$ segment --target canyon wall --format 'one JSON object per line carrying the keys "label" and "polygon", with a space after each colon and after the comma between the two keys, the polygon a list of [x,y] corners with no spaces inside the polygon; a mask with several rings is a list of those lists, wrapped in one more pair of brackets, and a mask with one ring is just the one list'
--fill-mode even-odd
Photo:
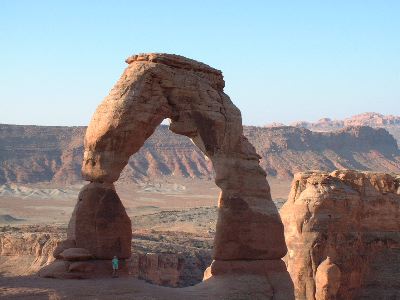
{"label": "canyon wall", "polygon": [[[275,176],[279,178],[291,178],[293,174],[301,171],[314,170],[332,171],[343,168],[400,173],[400,152],[394,139],[383,129],[374,129],[367,127],[351,127],[332,132],[313,132],[305,128],[285,127],[266,128],[260,127],[244,126],[243,133],[254,146],[262,158],[260,164],[269,176]],[[24,184],[50,182],[56,184],[70,184],[81,181],[80,172],[83,154],[83,138],[86,127],[65,127],[0,125],[0,184]],[[186,137],[172,133],[166,126],[161,125],[136,154],[132,156],[121,174],[120,181],[137,182],[168,177],[184,177],[210,179],[214,176],[211,163],[205,159],[203,153]]]}

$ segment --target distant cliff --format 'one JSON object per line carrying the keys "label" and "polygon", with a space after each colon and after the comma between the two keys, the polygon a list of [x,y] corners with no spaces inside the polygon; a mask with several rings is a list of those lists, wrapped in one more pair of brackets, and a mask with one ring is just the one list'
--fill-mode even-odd
{"label": "distant cliff", "polygon": [[[306,128],[315,131],[331,131],[341,129],[345,127],[352,126],[367,126],[375,128],[383,128],[390,132],[397,140],[399,144],[400,140],[400,116],[387,115],[383,115],[378,113],[370,112],[359,114],[342,120],[333,120],[329,118],[323,118],[315,122],[311,122],[301,121],[292,123],[291,126]],[[276,126],[276,124],[272,124],[268,126]]]}
{"label": "distant cliff", "polygon": [[[400,153],[396,141],[386,130],[367,127],[347,127],[333,132],[313,132],[308,129],[288,126],[267,128],[267,127],[244,127],[244,133],[262,157],[261,164],[270,177],[289,178],[296,172],[316,169],[326,171],[345,168],[400,173]],[[64,127],[9,125],[0,124],[0,184],[9,183],[25,183],[52,182],[60,184],[67,184],[81,181],[80,170],[83,152],[83,140],[85,127]],[[200,150],[187,138],[170,132],[167,126],[161,125],[145,144],[143,148],[131,158],[128,165],[123,172],[120,180],[137,182],[143,180],[175,176],[209,179],[213,176],[211,163],[205,159]]]}
{"label": "distant cliff", "polygon": [[330,132],[313,132],[308,129],[284,126],[286,127],[263,128],[253,127],[246,128],[246,134],[262,157],[261,165],[270,176],[291,177],[294,173],[311,170],[331,171],[335,169],[348,169],[369,170],[396,173],[400,171],[400,153],[395,139],[385,129],[376,129],[369,127],[350,127]]}

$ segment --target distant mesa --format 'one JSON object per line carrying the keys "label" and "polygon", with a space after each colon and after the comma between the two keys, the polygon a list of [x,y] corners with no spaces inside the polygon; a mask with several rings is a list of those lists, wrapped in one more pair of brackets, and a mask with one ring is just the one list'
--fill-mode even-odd
{"label": "distant mesa", "polygon": [[384,128],[390,132],[399,142],[400,138],[400,116],[389,115],[385,115],[373,112],[365,112],[367,113],[358,114],[342,120],[333,120],[329,118],[323,118],[315,122],[300,121],[291,123],[290,126],[301,127],[306,128],[315,131],[330,131],[340,129],[349,126],[369,126],[375,128]]}
{"label": "distant mesa", "polygon": [[[344,121],[336,121],[326,118],[318,124],[303,122],[293,126],[283,126],[279,122],[267,127],[243,126],[243,133],[255,147],[258,154],[262,157],[261,166],[269,176],[289,179],[297,172],[317,169],[327,171],[338,169],[357,169],[362,170],[400,173],[400,153],[395,138],[400,138],[400,127],[395,121],[400,117],[386,116],[385,119],[391,120],[392,125],[376,126],[372,129],[358,126],[344,127]],[[86,127],[67,127],[0,125],[0,184],[20,184],[49,183],[60,185],[82,183],[81,170],[83,151],[83,139]],[[127,182],[144,183],[151,179],[180,178],[193,178],[210,181],[214,175],[211,162],[205,159],[203,153],[186,137],[172,133],[166,125],[160,125],[138,152],[130,158],[118,181]],[[41,191],[43,197],[51,191]],[[361,120],[370,119],[361,117],[353,119]],[[363,114],[359,116],[370,116],[370,114]],[[7,192],[0,189],[0,194]],[[12,190],[12,193],[23,191]]]}

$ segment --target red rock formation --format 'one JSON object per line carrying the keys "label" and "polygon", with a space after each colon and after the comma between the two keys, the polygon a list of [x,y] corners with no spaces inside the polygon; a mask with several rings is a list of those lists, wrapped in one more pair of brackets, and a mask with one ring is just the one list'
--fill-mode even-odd
{"label": "red rock formation", "polygon": [[254,148],[243,135],[240,112],[223,92],[224,83],[221,72],[201,63],[178,56],[162,54],[144,54],[131,57],[126,61],[130,64],[113,89],[97,109],[86,132],[84,159],[82,170],[85,180],[100,182],[112,182],[116,181],[132,154],[138,151],[164,118],[171,118],[170,129],[176,133],[188,136],[211,160],[216,174],[215,182],[222,190],[219,202],[219,215],[214,250],[214,259],[280,259],[286,252],[283,236],[283,229],[279,216],[270,196],[269,187],[265,177],[265,173],[259,166],[259,158]]}
{"label": "red rock formation", "polygon": [[329,174],[320,172],[299,173],[295,176],[289,198],[280,211],[285,228],[285,237],[288,249],[286,260],[288,269],[295,286],[296,299],[396,299],[400,297],[400,273],[399,269],[400,261],[400,179],[387,174],[350,171],[335,171]]}
{"label": "red rock formation", "polygon": [[[88,251],[84,250],[82,255],[81,250],[76,250],[75,243],[70,240],[66,242],[61,242],[66,236],[63,228],[59,228],[52,226],[24,226],[17,227],[3,227],[0,236],[0,274],[10,278],[23,275],[33,275],[40,270],[40,275],[44,277],[59,278],[109,277],[111,273],[110,260],[88,260]],[[179,254],[161,253],[153,253],[148,245],[136,239],[136,252],[121,265],[121,275],[144,280],[154,284],[173,287],[184,287],[192,285],[201,281],[205,261],[209,261],[208,251],[197,251],[191,246],[181,249]],[[67,256],[65,261],[61,260],[60,252]],[[53,252],[58,260],[54,263]],[[87,259],[82,262],[78,259]]]}
{"label": "red rock formation", "polygon": [[58,234],[45,233],[41,232],[36,233],[22,232],[13,233],[11,232],[0,233],[0,273],[7,276],[27,275],[36,272],[41,268],[54,261],[52,254],[57,243],[61,240],[62,236]]}
{"label": "red rock formation", "polygon": [[121,259],[129,258],[131,255],[131,246],[132,232],[131,221],[126,212],[124,207],[117,194],[113,185],[109,184],[92,183],[85,186],[81,191],[78,197],[78,201],[76,205],[69,224],[68,233],[68,240],[75,240],[76,247],[86,249],[92,254],[94,258],[103,259],[111,259],[115,256]]}
{"label": "red rock formation", "polygon": [[[75,239],[77,248],[86,248],[96,258],[108,258],[115,250],[116,241],[131,240],[132,234],[127,232],[125,218],[109,217],[114,204],[107,204],[117,198],[115,192],[109,197],[110,185],[117,180],[132,154],[136,153],[165,118],[171,119],[170,130],[178,134],[188,136],[212,162],[215,173],[215,182],[221,189],[216,235],[214,243],[214,257],[216,265],[221,261],[269,261],[265,264],[268,277],[272,278],[275,272],[286,272],[282,269],[268,269],[269,264],[279,264],[286,251],[283,233],[283,226],[276,208],[271,199],[270,191],[265,173],[259,164],[260,157],[244,135],[241,120],[241,114],[223,91],[224,83],[221,72],[201,63],[177,55],[159,54],[134,55],[126,60],[129,65],[110,93],[98,107],[86,131],[84,158],[82,168],[82,174],[85,180],[95,182],[83,188],[70,225],[69,239]],[[290,295],[291,281],[287,280],[275,285],[271,282],[272,296],[280,297],[281,289],[285,289],[285,295]],[[243,273],[254,274],[254,268],[243,268]],[[123,254],[125,242],[120,242],[120,249]],[[214,273],[211,266],[211,274],[219,276],[225,272]],[[112,233],[107,227],[113,228]]]}

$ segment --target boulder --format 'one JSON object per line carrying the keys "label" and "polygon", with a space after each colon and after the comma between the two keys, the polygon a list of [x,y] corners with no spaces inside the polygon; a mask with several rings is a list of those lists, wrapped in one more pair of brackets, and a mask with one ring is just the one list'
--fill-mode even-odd
{"label": "boulder", "polygon": [[53,254],[54,258],[58,259],[62,259],[61,258],[60,254],[65,250],[69,248],[75,248],[76,246],[75,240],[66,239],[68,240],[63,240],[58,242],[55,249],[54,248]]}
{"label": "boulder", "polygon": [[330,257],[328,257],[317,267],[317,271],[315,276],[316,292],[315,296],[316,300],[326,300],[335,299],[340,286],[341,278],[341,273],[339,267],[333,263]]}
{"label": "boulder", "polygon": [[64,278],[64,276],[68,269],[69,264],[70,263],[62,260],[55,260],[50,264],[40,269],[41,270],[37,273],[40,277],[49,278]]}
{"label": "boulder", "polygon": [[93,263],[84,261],[77,261],[71,263],[68,268],[68,272],[78,272],[91,273],[95,270],[95,266]]}
{"label": "boulder", "polygon": [[263,296],[258,299],[264,299],[287,300],[294,299],[294,291],[293,284],[286,269],[285,263],[281,260],[234,260],[232,261],[213,261],[210,267],[204,273],[204,282],[207,286],[207,281],[229,281],[229,277],[237,281],[253,279],[251,280],[255,282],[265,280],[268,281],[261,286],[253,285],[254,292],[253,290],[248,299],[255,299],[253,297],[258,293],[255,291],[263,291]]}
{"label": "boulder", "polygon": [[65,260],[70,261],[82,261],[89,260],[93,258],[93,255],[87,250],[83,248],[69,248],[60,253],[60,257]]}

